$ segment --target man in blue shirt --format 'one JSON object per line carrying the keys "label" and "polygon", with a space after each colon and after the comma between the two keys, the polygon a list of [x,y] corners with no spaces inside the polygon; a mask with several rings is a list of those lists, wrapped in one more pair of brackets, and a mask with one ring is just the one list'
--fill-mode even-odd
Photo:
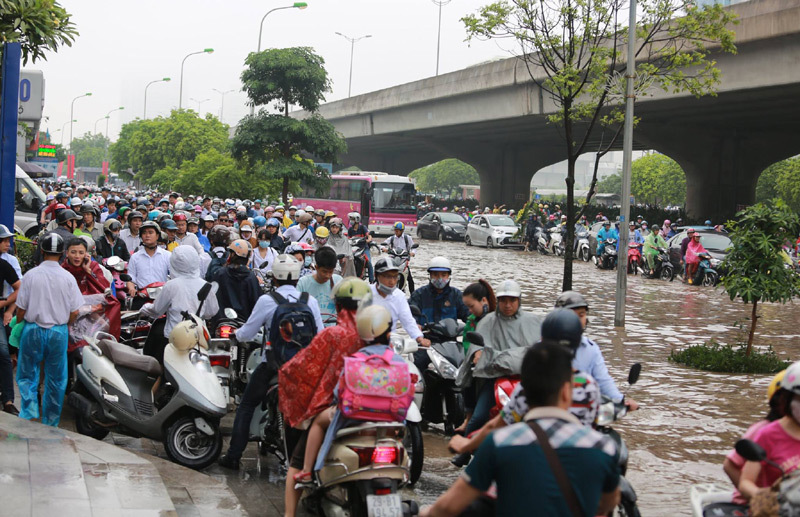
{"label": "man in blue shirt", "polygon": [[598,232],[597,237],[597,256],[600,257],[604,249],[604,242],[608,239],[612,239],[618,242],[619,235],[616,229],[611,227],[610,221],[604,221],[602,229]]}
{"label": "man in blue shirt", "polygon": [[460,479],[430,507],[422,508],[420,517],[457,516],[495,483],[497,487],[496,516],[530,515],[534,507],[536,515],[571,516],[572,512],[534,430],[538,426],[544,433],[565,473],[584,515],[606,514],[618,504],[620,496],[619,486],[620,474],[616,459],[616,446],[612,439],[583,425],[567,411],[572,403],[572,377],[571,354],[567,349],[553,341],[543,341],[535,345],[526,353],[521,370],[521,382],[531,409],[524,417],[525,421],[495,431],[482,445]]}

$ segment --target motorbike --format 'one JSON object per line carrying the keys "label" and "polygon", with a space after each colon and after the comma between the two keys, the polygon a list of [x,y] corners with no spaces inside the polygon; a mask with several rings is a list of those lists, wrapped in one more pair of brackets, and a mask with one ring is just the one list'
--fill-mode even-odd
{"label": "motorbike", "polygon": [[614,269],[617,264],[617,251],[616,246],[617,242],[616,239],[608,238],[602,244],[602,251],[600,256],[595,258],[595,262],[598,267],[602,269]]}
{"label": "motorbike", "polygon": [[[104,438],[111,430],[136,437],[140,436],[163,441],[167,455],[173,461],[188,468],[201,469],[213,463],[221,453],[222,441],[219,426],[220,419],[227,413],[227,405],[222,388],[210,365],[207,349],[209,333],[199,316],[183,311],[183,319],[195,333],[194,342],[188,346],[170,343],[165,347],[163,368],[155,358],[143,355],[116,341],[109,334],[99,333],[82,350],[82,364],[77,367],[78,384],[68,398],[68,404],[76,410],[76,427],[79,433],[98,439]],[[200,308],[211,290],[211,284],[207,284],[199,291]]]}
{"label": "motorbike", "polygon": [[[408,292],[407,288],[408,284],[409,266],[410,254],[408,250],[402,250],[398,248],[388,249],[389,255],[399,270],[399,275],[397,287],[399,290]],[[412,245],[412,250],[418,248],[419,244],[417,243]]]}
{"label": "motorbike", "polygon": [[673,281],[675,274],[675,270],[673,264],[671,263],[667,249],[663,247],[658,247],[658,254],[654,259],[654,267],[651,271],[646,261],[643,261],[643,267],[646,275],[650,278],[659,278],[665,281]]}
{"label": "motorbike", "polygon": [[534,240],[537,251],[541,254],[548,254],[549,252],[548,241],[549,243],[549,233],[545,231],[543,227],[537,227],[534,234]]}
{"label": "motorbike", "polygon": [[627,270],[628,274],[632,274],[636,275],[642,268],[642,262],[643,264],[642,255],[640,249],[639,244],[633,242],[629,242],[628,248],[627,263]]}
{"label": "motorbike", "polygon": [[[610,437],[616,444],[619,452],[618,459],[621,474],[620,481],[620,487],[621,497],[619,505],[619,514],[628,517],[641,517],[636,503],[637,496],[633,487],[625,477],[627,470],[629,452],[625,442],[616,430],[612,429],[611,424],[626,416],[628,410],[623,401],[615,402],[604,395],[595,421],[595,430]],[[641,372],[641,363],[635,363],[631,368],[628,375],[628,383],[630,387],[636,383]]]}
{"label": "motorbike", "polygon": [[366,266],[368,258],[367,255],[367,250],[372,247],[378,248],[376,244],[372,242],[368,243],[366,237],[356,237],[349,240],[353,251],[353,256],[355,272],[357,277],[363,280],[367,278],[368,271]]}
{"label": "motorbike", "polygon": [[693,279],[693,283],[696,285],[702,285],[708,287],[712,287],[716,286],[719,280],[719,273],[714,269],[721,261],[713,258],[707,253],[699,254],[700,261],[696,272]]}
{"label": "motorbike", "polygon": [[577,245],[577,256],[585,262],[589,262],[591,258],[590,246],[588,236],[589,238],[589,232],[585,229],[581,229],[576,233]]}
{"label": "motorbike", "polygon": [[[136,296],[127,298],[126,310],[121,313],[121,321],[120,342],[137,350],[143,348],[150,332],[156,321],[166,321],[166,314],[154,321],[142,316],[140,310],[145,303],[153,303],[164,287],[164,282],[154,282],[143,288],[139,289]],[[131,307],[136,307],[133,311]]]}
{"label": "motorbike", "polygon": [[[495,404],[490,410],[490,417],[493,418],[498,415],[503,408],[510,400],[514,390],[521,381],[520,375],[511,375],[495,379],[494,386]],[[467,338],[472,344],[483,347],[485,343],[483,336],[476,332],[472,331],[467,333]]]}
{"label": "motorbike", "polygon": [[115,295],[122,307],[128,307],[128,294],[126,288],[126,283],[132,279],[126,272],[127,263],[118,256],[113,256],[102,260],[101,264],[112,276]]}
{"label": "motorbike", "polygon": [[413,354],[418,351],[418,343],[409,337],[398,334],[393,334],[390,339],[390,345],[396,353],[402,357],[408,366],[410,374],[415,385],[415,399],[410,406],[406,419],[406,431],[403,441],[409,461],[410,482],[411,486],[416,483],[421,475],[424,461],[424,448],[423,437],[421,428],[422,418],[419,408],[422,401],[424,389],[424,381],[413,360]]}
{"label": "motorbike", "polygon": [[563,240],[562,227],[558,226],[547,230],[550,234],[549,245],[548,243],[549,252],[557,256],[564,256],[564,245]]}
{"label": "motorbike", "polygon": [[463,348],[457,338],[462,336],[464,325],[450,318],[441,321],[423,325],[423,335],[432,342],[427,351],[430,362],[428,369],[422,372],[423,392],[418,394],[421,413],[424,420],[431,423],[444,423],[446,435],[452,435],[455,428],[463,423],[465,416],[465,407],[462,391],[455,383],[458,370],[465,359]]}

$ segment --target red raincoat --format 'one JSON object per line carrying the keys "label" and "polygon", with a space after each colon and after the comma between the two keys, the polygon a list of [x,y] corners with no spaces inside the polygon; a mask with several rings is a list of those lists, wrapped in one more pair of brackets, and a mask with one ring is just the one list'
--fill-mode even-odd
{"label": "red raincoat", "polygon": [[306,348],[302,350],[283,366],[279,372],[279,407],[289,425],[296,428],[306,420],[315,416],[333,403],[333,394],[344,366],[344,358],[355,353],[364,346],[357,332],[354,311],[343,310],[338,313],[338,321],[336,326],[326,328],[316,336]]}
{"label": "red raincoat", "polygon": [[[103,273],[101,266],[95,261],[90,261],[90,267],[94,276],[87,274],[85,270],[81,267],[76,267],[71,265],[67,259],[61,266],[74,276],[83,295],[103,294],[110,285]],[[108,319],[109,325],[109,332],[117,339],[119,340],[121,324],[121,306],[119,301],[108,294],[105,299],[103,315]]]}

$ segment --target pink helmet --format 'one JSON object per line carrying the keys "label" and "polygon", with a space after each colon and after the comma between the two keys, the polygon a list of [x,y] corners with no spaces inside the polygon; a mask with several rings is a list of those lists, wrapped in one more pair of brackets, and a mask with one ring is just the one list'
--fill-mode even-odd
{"label": "pink helmet", "polygon": [[550,215],[549,218],[549,220],[553,221],[554,219],[555,221],[555,215]]}
{"label": "pink helmet", "polygon": [[203,210],[201,205],[195,205],[194,207],[194,211],[197,213],[201,213],[202,211]]}
{"label": "pink helmet", "polygon": [[669,227],[671,223],[672,222],[668,219],[665,219],[663,225],[665,227]]}

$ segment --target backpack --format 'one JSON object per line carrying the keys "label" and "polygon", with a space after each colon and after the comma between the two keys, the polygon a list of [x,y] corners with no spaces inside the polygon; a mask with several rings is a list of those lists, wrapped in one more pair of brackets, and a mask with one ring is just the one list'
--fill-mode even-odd
{"label": "backpack", "polygon": [[294,357],[299,351],[309,345],[311,341],[317,333],[316,323],[312,312],[308,304],[309,293],[303,292],[295,303],[290,301],[274,290],[270,295],[278,305],[274,313],[269,330],[268,339],[279,363],[282,364]]}
{"label": "backpack", "polygon": [[227,263],[229,253],[227,250],[223,253],[221,257],[214,253],[212,248],[208,253],[211,258],[211,261],[207,269],[206,273],[205,280],[209,282],[213,281],[214,274]]}
{"label": "backpack", "polygon": [[339,409],[346,418],[372,421],[403,422],[414,397],[414,389],[407,364],[400,357],[395,358],[393,350],[387,347],[383,355],[370,355],[360,352],[346,358],[339,385]]}

